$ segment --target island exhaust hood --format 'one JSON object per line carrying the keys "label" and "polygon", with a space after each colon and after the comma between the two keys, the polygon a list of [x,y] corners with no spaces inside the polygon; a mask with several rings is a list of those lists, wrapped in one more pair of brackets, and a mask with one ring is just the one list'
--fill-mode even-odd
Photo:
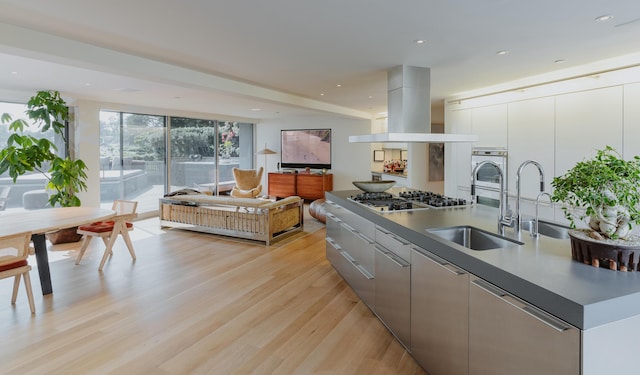
{"label": "island exhaust hood", "polygon": [[349,143],[400,142],[427,143],[474,142],[478,140],[478,135],[431,133],[430,88],[430,68],[401,65],[390,69],[388,73],[388,132],[384,133],[349,136]]}

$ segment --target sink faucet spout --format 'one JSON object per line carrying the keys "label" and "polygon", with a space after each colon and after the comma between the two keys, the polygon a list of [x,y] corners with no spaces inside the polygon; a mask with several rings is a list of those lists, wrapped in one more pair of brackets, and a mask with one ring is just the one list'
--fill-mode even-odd
{"label": "sink faucet spout", "polygon": [[496,169],[500,182],[498,228],[499,235],[504,235],[504,226],[513,226],[514,223],[512,219],[512,215],[505,215],[506,208],[505,193],[505,181],[503,173],[499,165],[492,161],[486,160],[476,165],[472,172],[471,181],[471,198],[472,202],[476,202],[476,197],[475,186],[476,186],[478,170],[485,165],[491,165]]}
{"label": "sink faucet spout", "polygon": [[534,160],[527,160],[521,164],[517,170],[516,177],[516,195],[515,230],[518,234],[521,230],[522,226],[521,203],[521,175],[524,168],[529,165],[534,165],[538,170],[540,178],[540,183],[539,190],[541,193],[544,192],[545,186],[545,182],[544,171],[542,165],[538,162]]}

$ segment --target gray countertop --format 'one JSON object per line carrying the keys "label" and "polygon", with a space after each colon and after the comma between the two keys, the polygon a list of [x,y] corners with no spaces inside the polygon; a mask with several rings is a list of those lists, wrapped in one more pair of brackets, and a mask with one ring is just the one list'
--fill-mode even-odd
{"label": "gray countertop", "polygon": [[426,232],[430,229],[462,225],[469,225],[496,233],[498,212],[495,208],[479,205],[469,207],[445,208],[385,213],[379,213],[345,199],[349,196],[357,194],[359,190],[326,192],[327,198],[407,240],[484,279],[512,294],[554,315],[577,327],[585,330],[640,314],[640,272],[620,272],[588,265],[572,260],[569,240],[560,240],[542,236],[533,239],[525,230],[518,239],[512,229],[507,229],[505,237],[520,240],[524,245],[515,244],[507,248],[479,251],[470,250]]}

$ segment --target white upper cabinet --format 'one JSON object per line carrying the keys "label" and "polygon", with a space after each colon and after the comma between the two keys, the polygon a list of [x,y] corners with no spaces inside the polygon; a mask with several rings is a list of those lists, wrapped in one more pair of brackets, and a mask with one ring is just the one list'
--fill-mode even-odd
{"label": "white upper cabinet", "polygon": [[[508,143],[509,147],[508,164],[508,190],[512,195],[516,195],[516,173],[519,166],[527,160],[534,160],[540,163],[543,168],[546,182],[545,191],[550,192],[550,183],[554,175],[554,131],[555,101],[553,97],[548,97],[509,103],[508,108]],[[523,169],[521,180],[522,197],[531,199],[535,199],[539,193],[539,172],[535,166],[530,165]]]}
{"label": "white upper cabinet", "polygon": [[484,107],[472,108],[472,125],[471,132],[479,136],[479,141],[472,144],[475,147],[507,147],[507,134],[508,108],[507,104],[499,104]]}
{"label": "white upper cabinet", "polygon": [[[448,195],[463,198],[468,195],[458,191],[458,187],[463,187],[470,188],[471,160],[471,143],[449,143],[445,145],[445,159],[452,162],[445,162],[445,194]],[[447,117],[446,121],[448,125],[446,132],[463,134],[467,134],[471,133],[471,119],[472,109],[465,109],[463,110],[452,110],[447,112]]]}
{"label": "white upper cabinet", "polygon": [[624,148],[620,151],[626,159],[631,159],[633,156],[640,155],[640,83],[625,85],[624,90]]}
{"label": "white upper cabinet", "polygon": [[608,145],[622,153],[623,117],[623,86],[611,87],[556,96],[556,149],[555,174],[561,175],[571,168],[578,162],[593,156],[596,149],[601,149]]}

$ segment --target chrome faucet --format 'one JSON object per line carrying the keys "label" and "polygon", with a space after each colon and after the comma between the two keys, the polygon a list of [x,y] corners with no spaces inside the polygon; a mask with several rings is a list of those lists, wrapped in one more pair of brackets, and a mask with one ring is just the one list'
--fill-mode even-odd
{"label": "chrome faucet", "polygon": [[516,233],[520,232],[522,227],[521,204],[521,184],[520,179],[522,171],[526,166],[532,164],[536,166],[539,172],[540,178],[540,193],[544,192],[545,187],[545,183],[544,172],[542,166],[539,162],[532,160],[527,160],[521,164],[517,170],[516,177],[516,196],[515,229]]}
{"label": "chrome faucet", "polygon": [[530,232],[531,236],[536,237],[538,237],[539,233],[539,206],[540,198],[546,195],[549,199],[553,208],[553,204],[552,197],[549,193],[543,191],[539,193],[536,199],[535,208],[535,216],[533,226],[531,231]]}
{"label": "chrome faucet", "polygon": [[479,169],[483,166],[488,164],[493,166],[498,173],[500,182],[499,210],[498,221],[498,232],[500,235],[504,235],[504,227],[510,227],[514,226],[513,215],[505,215],[506,208],[505,193],[505,181],[503,173],[499,165],[492,161],[486,160],[476,165],[472,172],[471,181],[471,199],[473,203],[476,200],[475,187],[477,180],[477,174]]}

